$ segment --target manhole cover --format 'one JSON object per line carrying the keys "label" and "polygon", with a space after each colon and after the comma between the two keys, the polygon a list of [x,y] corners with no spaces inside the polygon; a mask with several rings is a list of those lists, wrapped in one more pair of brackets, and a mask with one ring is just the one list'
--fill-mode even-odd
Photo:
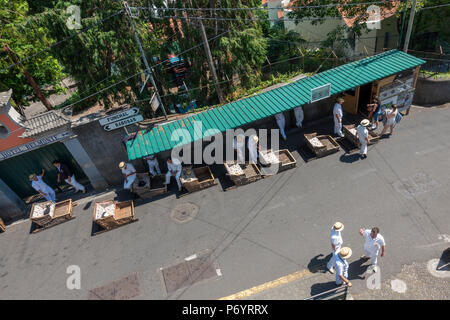
{"label": "manhole cover", "polygon": [[185,223],[192,220],[193,219],[197,216],[199,209],[195,204],[189,203],[181,203],[174,208],[171,213],[171,219],[178,223]]}
{"label": "manhole cover", "polygon": [[433,259],[428,262],[427,266],[428,270],[433,276],[441,278],[450,278],[450,247],[443,252],[443,253],[440,259]]}
{"label": "manhole cover", "polygon": [[90,290],[88,296],[88,300],[127,300],[137,296],[140,294],[139,287],[139,283],[138,279],[137,274],[133,274],[124,278],[110,283],[100,287]]}
{"label": "manhole cover", "polygon": [[221,272],[215,259],[210,250],[208,250],[202,253],[193,255],[184,259],[184,261],[172,266],[160,269],[162,274],[163,282],[167,295],[180,289],[194,284],[204,280],[215,278],[221,276]]}

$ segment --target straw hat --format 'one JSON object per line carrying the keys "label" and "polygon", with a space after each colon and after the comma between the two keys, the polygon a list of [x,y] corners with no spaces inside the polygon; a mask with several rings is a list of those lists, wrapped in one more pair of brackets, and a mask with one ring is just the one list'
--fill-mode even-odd
{"label": "straw hat", "polygon": [[363,119],[360,124],[365,127],[369,126],[370,125],[370,121],[367,119]]}
{"label": "straw hat", "polygon": [[337,102],[342,103],[344,102],[344,99],[342,97],[338,97],[340,98],[337,98]]}
{"label": "straw hat", "polygon": [[258,136],[254,135],[253,134],[252,138],[254,142],[258,142],[259,140]]}
{"label": "straw hat", "polygon": [[333,226],[334,230],[337,231],[342,231],[344,229],[344,225],[340,222],[336,222]]}
{"label": "straw hat", "polygon": [[30,181],[34,180],[34,179],[36,176],[36,174],[31,174],[29,175],[29,179]]}
{"label": "straw hat", "polygon": [[126,165],[125,162],[122,161],[121,163],[120,161],[119,168],[122,169],[126,166],[124,165]]}
{"label": "straw hat", "polygon": [[348,247],[342,247],[339,252],[340,257],[344,259],[347,259],[351,257],[352,253],[352,249]]}

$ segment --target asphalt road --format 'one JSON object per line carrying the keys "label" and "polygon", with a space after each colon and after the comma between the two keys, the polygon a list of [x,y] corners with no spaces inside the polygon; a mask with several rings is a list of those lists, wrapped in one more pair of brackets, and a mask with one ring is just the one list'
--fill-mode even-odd
{"label": "asphalt road", "polygon": [[[299,161],[296,168],[242,187],[224,192],[220,185],[177,199],[174,194],[146,203],[137,204],[135,211],[138,222],[95,236],[91,236],[93,201],[111,198],[113,194],[82,199],[74,209],[76,219],[36,234],[29,234],[31,222],[25,221],[9,227],[6,233],[0,235],[0,299],[87,299],[90,290],[134,274],[137,275],[137,290],[128,289],[133,299],[217,299],[305,269],[314,272],[330,251],[329,231],[335,221],[342,221],[346,227],[343,233],[344,244],[353,248],[351,279],[354,285],[353,292],[357,294],[365,291],[364,268],[357,261],[362,253],[363,240],[358,231],[360,227],[378,226],[387,243],[386,254],[380,261],[382,281],[401,272],[403,266],[414,262],[423,263],[438,256],[449,246],[450,224],[450,110],[448,106],[440,108],[413,108],[397,127],[394,135],[369,148],[368,158],[364,160],[344,155],[343,151],[306,163],[294,152]],[[171,266],[194,254],[212,249],[219,270],[219,275],[167,294],[162,279],[160,268]],[[197,216],[191,221],[181,224],[171,219],[171,212],[178,205],[185,202],[194,203],[199,209]],[[81,271],[81,289],[70,290],[66,288],[67,268],[71,265],[78,265]],[[294,135],[289,137],[291,141],[296,139]]]}

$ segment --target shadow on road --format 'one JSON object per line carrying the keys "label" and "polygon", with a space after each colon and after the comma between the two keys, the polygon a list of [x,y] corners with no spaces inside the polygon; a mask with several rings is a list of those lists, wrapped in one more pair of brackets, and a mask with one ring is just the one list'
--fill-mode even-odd
{"label": "shadow on road", "polygon": [[[320,254],[311,259],[307,266],[308,270],[312,273],[325,273],[328,271],[326,266],[328,262],[331,257],[331,252],[329,255],[325,256],[322,254]],[[324,258],[319,258],[322,257]]]}
{"label": "shadow on road", "polygon": [[330,281],[332,282],[321,283],[313,284],[311,287],[310,295],[313,296],[323,293],[330,290],[338,288],[338,284],[337,286],[334,281]]}
{"label": "shadow on road", "polygon": [[363,266],[363,264],[371,260],[361,259],[360,257],[360,259],[349,264],[348,277],[349,280],[353,280],[356,279],[361,280],[365,279],[364,275],[368,268],[370,264],[368,265]]}
{"label": "shadow on road", "polygon": [[353,153],[355,154],[347,155],[349,154],[344,154],[340,156],[340,161],[346,163],[352,163],[357,161],[361,158],[360,157],[359,153]]}

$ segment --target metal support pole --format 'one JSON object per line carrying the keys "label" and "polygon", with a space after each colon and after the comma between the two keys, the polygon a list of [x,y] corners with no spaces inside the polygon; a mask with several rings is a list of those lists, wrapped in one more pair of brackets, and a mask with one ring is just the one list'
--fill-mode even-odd
{"label": "metal support pole", "polygon": [[415,12],[416,10],[417,0],[413,0],[413,4],[411,10],[409,21],[408,25],[407,32],[405,40],[403,52],[407,53],[409,44],[410,37],[411,35],[414,18]]}
{"label": "metal support pole", "polygon": [[153,86],[155,90],[156,95],[164,114],[166,120],[168,119],[166,111],[161,98],[157,87],[152,74],[151,69],[146,58],[145,52],[144,51],[142,47],[141,41],[134,25],[133,19],[131,15],[130,7],[128,5],[126,1],[123,1],[122,3],[124,7],[126,14],[130,21],[130,23],[134,33],[136,41],[138,45],[142,60],[143,60],[146,69],[145,71],[146,75],[148,75]]}
{"label": "metal support pole", "polygon": [[203,41],[208,61],[212,75],[216,89],[219,99],[222,104],[225,103],[223,96],[218,80],[216,72],[211,53],[204,26],[202,21],[200,18],[200,24]]}

